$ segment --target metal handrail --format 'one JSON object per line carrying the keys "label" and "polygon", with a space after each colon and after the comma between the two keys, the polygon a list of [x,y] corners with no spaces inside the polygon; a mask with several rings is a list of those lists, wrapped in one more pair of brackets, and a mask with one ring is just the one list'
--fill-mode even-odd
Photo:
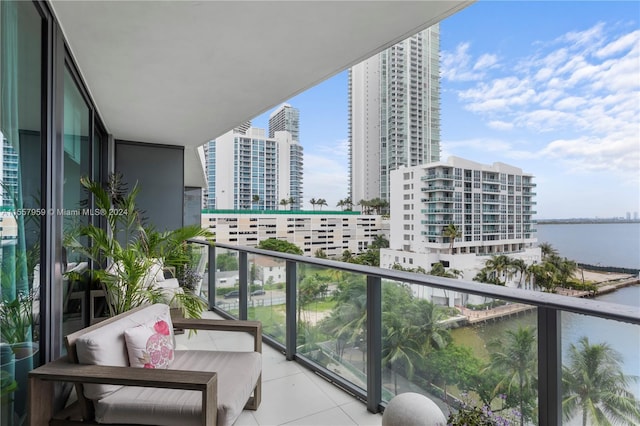
{"label": "metal handrail", "polygon": [[[636,307],[589,299],[572,297],[530,290],[512,288],[481,283],[474,281],[446,278],[429,275],[349,263],[326,259],[309,257],[254,248],[221,243],[215,243],[215,247],[245,252],[253,254],[346,271],[397,281],[472,294],[482,296],[502,299],[513,302],[522,303],[538,307],[552,308],[564,311],[620,321],[640,325],[640,308]],[[210,244],[201,240],[189,240],[192,242],[205,245]]]}

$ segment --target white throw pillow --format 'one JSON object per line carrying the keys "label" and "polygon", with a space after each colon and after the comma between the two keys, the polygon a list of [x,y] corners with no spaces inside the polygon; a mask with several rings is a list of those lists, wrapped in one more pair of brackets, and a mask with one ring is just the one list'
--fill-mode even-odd
{"label": "white throw pillow", "polygon": [[156,368],[165,369],[169,368],[174,358],[174,350],[173,327],[169,314],[163,314],[155,319],[139,326],[127,329],[124,332],[125,339],[130,366],[140,368]]}

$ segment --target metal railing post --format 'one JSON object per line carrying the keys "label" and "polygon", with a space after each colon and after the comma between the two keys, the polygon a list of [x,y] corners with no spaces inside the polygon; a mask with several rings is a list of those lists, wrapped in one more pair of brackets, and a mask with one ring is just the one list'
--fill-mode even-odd
{"label": "metal railing post", "polygon": [[382,400],[382,306],[381,277],[367,276],[367,328],[366,332],[367,336],[367,410],[373,413],[380,412],[379,407]]}
{"label": "metal railing post", "polygon": [[297,319],[296,315],[297,305],[297,294],[296,290],[297,286],[297,262],[286,260],[286,277],[285,298],[286,302],[285,353],[287,360],[293,360],[296,354],[297,332]]}
{"label": "metal railing post", "polygon": [[216,256],[215,254],[216,250],[214,245],[210,244],[207,245],[208,249],[208,296],[209,310],[214,308],[216,303],[216,287],[215,283],[216,277]]}
{"label": "metal railing post", "polygon": [[562,348],[560,311],[553,308],[539,307],[537,311],[538,325],[538,406],[538,425],[558,425],[562,423],[562,367],[561,354]]}
{"label": "metal railing post", "polygon": [[248,253],[244,251],[239,251],[239,319],[243,320],[247,319],[248,310],[247,306],[248,296],[248,275]]}

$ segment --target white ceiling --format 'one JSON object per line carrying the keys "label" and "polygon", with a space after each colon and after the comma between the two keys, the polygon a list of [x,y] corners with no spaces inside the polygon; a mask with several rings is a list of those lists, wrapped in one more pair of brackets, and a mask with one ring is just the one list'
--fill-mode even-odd
{"label": "white ceiling", "polygon": [[466,7],[473,0],[421,1],[65,1],[52,0],[52,5],[77,64],[108,131],[117,139],[185,146],[185,186],[203,186],[204,179],[196,151],[197,147],[362,60]]}

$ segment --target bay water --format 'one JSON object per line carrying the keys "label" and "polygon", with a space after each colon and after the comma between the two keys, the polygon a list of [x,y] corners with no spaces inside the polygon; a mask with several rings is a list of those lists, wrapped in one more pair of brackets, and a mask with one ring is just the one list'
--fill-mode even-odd
{"label": "bay water", "polygon": [[[632,383],[630,391],[640,398],[640,327],[632,324],[563,312],[561,316],[562,320],[562,344],[563,348],[562,359],[563,363],[568,363],[568,350],[571,344],[576,345],[581,336],[586,336],[590,344],[607,343],[621,355],[623,361],[622,368],[624,375],[636,376],[639,380]],[[518,317],[512,317],[495,322],[491,322],[471,327],[465,327],[452,330],[452,335],[455,342],[472,348],[475,355],[483,359],[488,360],[487,344],[503,335],[506,330],[514,330],[521,326],[531,326],[536,327],[536,315],[534,311]],[[629,287],[622,288],[614,292],[598,296],[598,300],[625,305],[640,306],[640,284]]]}
{"label": "bay water", "polygon": [[562,256],[580,263],[595,265],[640,269],[640,223],[601,223],[563,224],[536,224],[538,243],[550,243]]}

